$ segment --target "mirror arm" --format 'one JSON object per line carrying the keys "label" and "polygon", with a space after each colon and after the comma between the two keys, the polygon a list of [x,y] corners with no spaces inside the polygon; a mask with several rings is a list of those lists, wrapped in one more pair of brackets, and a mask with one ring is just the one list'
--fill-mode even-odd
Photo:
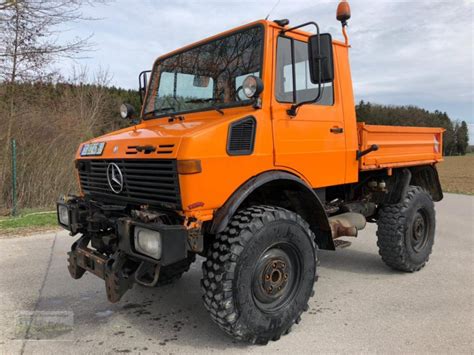
{"label": "mirror arm", "polygon": [[297,115],[298,109],[301,106],[308,104],[312,104],[317,102],[321,99],[322,93],[321,87],[321,83],[319,83],[318,88],[318,94],[316,98],[314,99],[298,103],[299,104],[293,104],[290,109],[287,110],[287,114],[292,117],[294,117]]}
{"label": "mirror arm", "polygon": [[282,29],[280,33],[281,34],[283,34],[287,32],[290,32],[297,29],[311,25],[314,25],[316,29],[318,36],[320,32],[319,27],[317,23],[313,21],[310,21],[288,29]]}
{"label": "mirror arm", "polygon": [[[287,109],[287,114],[291,117],[296,117],[299,107],[306,104],[312,104],[317,102],[321,99],[322,93],[321,87],[322,83],[322,60],[321,53],[320,30],[318,24],[314,22],[308,22],[301,25],[291,28],[287,30],[283,30],[282,33],[289,31],[309,25],[314,25],[316,28],[316,34],[318,38],[318,55],[317,59],[319,68],[318,87],[318,93],[315,99],[311,100],[304,101],[299,103],[294,103],[288,111]],[[292,59],[293,81],[293,88],[294,102],[296,102],[296,88],[295,81],[296,83],[295,70],[294,52],[293,41],[291,50],[292,52]]]}

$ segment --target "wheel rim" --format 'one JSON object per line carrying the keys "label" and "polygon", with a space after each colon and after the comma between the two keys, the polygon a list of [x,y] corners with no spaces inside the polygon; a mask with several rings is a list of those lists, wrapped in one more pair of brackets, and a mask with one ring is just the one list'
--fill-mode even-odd
{"label": "wheel rim", "polygon": [[413,222],[412,226],[411,241],[411,245],[414,251],[418,253],[423,250],[427,243],[429,234],[429,225],[426,213],[421,209],[416,212]]}
{"label": "wheel rim", "polygon": [[255,266],[252,279],[252,295],[258,308],[265,312],[273,312],[283,307],[292,301],[300,285],[301,277],[301,263],[299,255],[296,249],[289,244],[285,243],[280,243],[270,247],[262,253]]}

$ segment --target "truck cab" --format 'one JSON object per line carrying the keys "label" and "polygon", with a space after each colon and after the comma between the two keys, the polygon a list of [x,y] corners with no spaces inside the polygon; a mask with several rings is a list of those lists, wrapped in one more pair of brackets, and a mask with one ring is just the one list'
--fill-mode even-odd
{"label": "truck cab", "polygon": [[[78,149],[75,162],[81,194],[62,198],[58,202],[58,222],[74,236],[79,234],[68,255],[70,276],[80,278],[87,270],[104,279],[109,300],[116,303],[133,284],[154,288],[182,276],[198,255],[204,256],[202,281],[204,304],[221,328],[235,338],[263,344],[285,333],[300,316],[313,292],[318,248],[334,250],[344,237],[356,237],[367,221],[380,223],[378,235],[382,258],[391,268],[414,272],[426,263],[434,236],[434,212],[432,202],[443,198],[435,166],[441,159],[442,130],[435,128],[380,127],[357,124],[349,61],[349,45],[345,25],[350,15],[347,2],[342,1],[338,13],[346,41],[334,40],[313,22],[291,27],[288,20],[260,20],[195,43],[159,57],[155,62],[141,89],[143,105],[138,115],[130,105],[121,106],[122,117],[134,120],[130,127],[85,142]],[[404,225],[389,227],[388,220],[401,215]],[[391,245],[397,241],[407,247]]]}

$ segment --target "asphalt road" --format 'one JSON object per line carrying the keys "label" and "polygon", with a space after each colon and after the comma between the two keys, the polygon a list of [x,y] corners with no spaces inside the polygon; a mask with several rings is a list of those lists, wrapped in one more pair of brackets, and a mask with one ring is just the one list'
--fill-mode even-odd
{"label": "asphalt road", "polygon": [[377,252],[374,226],[370,225],[353,243],[351,247],[335,252],[320,252],[320,277],[308,312],[304,314],[302,322],[287,336],[266,346],[252,346],[232,341],[213,324],[201,303],[200,278],[200,260],[178,283],[158,289],[148,289],[135,286],[120,303],[114,305],[107,303],[103,281],[89,274],[78,280],[71,279],[67,271],[65,254],[73,239],[64,232],[36,236],[0,239],[0,353],[10,354],[21,353],[161,353],[166,354],[189,353],[275,353],[386,353],[473,353],[474,321],[474,243],[473,238],[474,196],[446,195],[445,200],[437,204],[438,227],[434,251],[428,265],[419,273],[407,274],[391,271],[381,261]]}

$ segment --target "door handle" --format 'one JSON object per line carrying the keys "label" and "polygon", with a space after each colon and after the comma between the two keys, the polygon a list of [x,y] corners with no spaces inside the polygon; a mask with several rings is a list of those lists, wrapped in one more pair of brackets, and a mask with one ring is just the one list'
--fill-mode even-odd
{"label": "door handle", "polygon": [[344,129],[343,131],[343,128],[339,127],[332,127],[330,130],[331,133],[335,134],[339,134],[343,133]]}

